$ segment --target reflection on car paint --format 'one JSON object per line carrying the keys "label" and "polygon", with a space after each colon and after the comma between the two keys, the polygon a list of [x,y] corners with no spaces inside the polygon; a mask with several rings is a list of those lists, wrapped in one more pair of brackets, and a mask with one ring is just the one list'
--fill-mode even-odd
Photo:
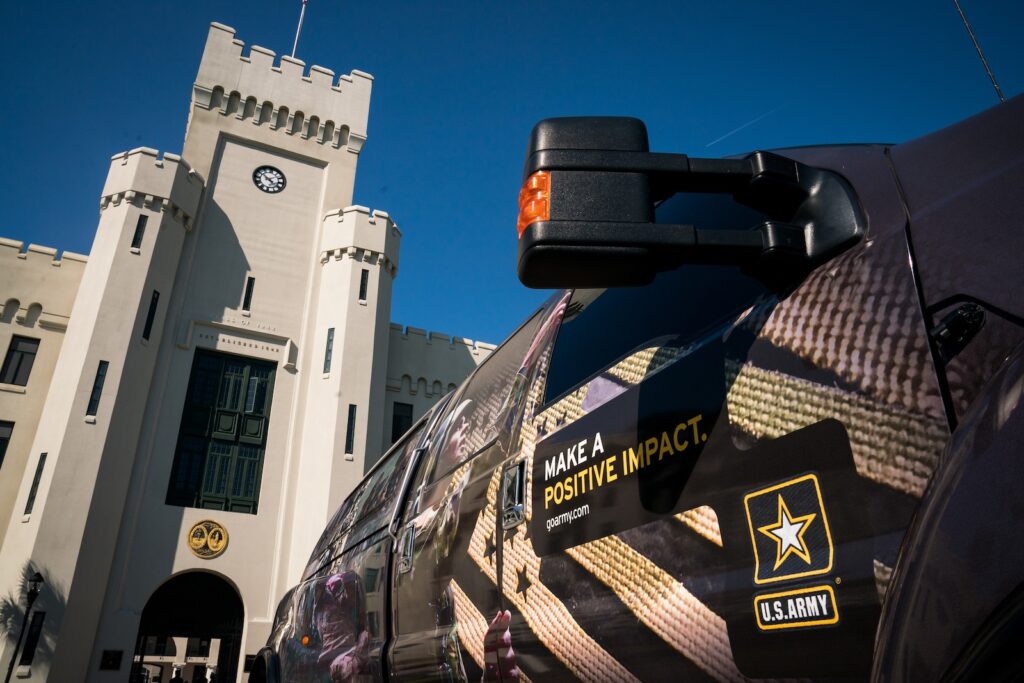
{"label": "reflection on car paint", "polygon": [[[699,263],[659,274],[653,285],[612,290],[558,292],[438,410],[437,426],[424,430],[425,454],[407,498],[395,512],[410,543],[396,549],[382,522],[393,500],[402,467],[365,481],[335,515],[300,584],[282,603],[270,643],[281,654],[286,680],[665,680],[829,679],[867,677],[880,636],[910,627],[894,613],[907,604],[919,622],[931,615],[961,550],[931,539],[902,550],[943,569],[895,575],[930,587],[918,604],[915,588],[892,588],[895,560],[958,416],[989,440],[995,420],[979,425],[967,410],[985,390],[982,385],[1023,338],[1017,321],[988,310],[991,320],[953,359],[933,359],[927,317],[943,317],[963,302],[949,289],[941,300],[929,303],[916,282],[909,238],[919,218],[905,204],[884,149],[794,150],[794,158],[825,160],[855,187],[872,222],[859,244],[809,273],[779,269],[769,278],[757,269]],[[763,217],[751,216],[732,196],[676,195],[657,207],[659,222],[745,230]],[[969,470],[966,441],[945,459],[926,501],[934,525],[944,515],[946,497],[970,506],[977,489],[958,496],[957,481],[971,477],[995,491],[991,472]],[[525,522],[505,530],[504,473],[523,466]],[[918,648],[905,656],[908,664],[948,634],[920,628]],[[943,258],[931,261],[932,279],[944,277]],[[947,416],[939,380],[949,383]]]}

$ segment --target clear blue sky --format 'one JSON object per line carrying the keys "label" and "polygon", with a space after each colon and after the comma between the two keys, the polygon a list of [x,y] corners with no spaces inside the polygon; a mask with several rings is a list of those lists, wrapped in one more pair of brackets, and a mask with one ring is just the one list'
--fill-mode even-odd
{"label": "clear blue sky", "polygon": [[[472,1],[453,3],[311,0],[297,57],[347,74],[354,67],[375,75],[368,140],[359,160],[354,202],[390,212],[405,232],[391,318],[397,322],[494,342],[502,340],[547,294],[525,289],[515,277],[517,195],[527,135],[535,121],[548,116],[597,114],[638,116],[648,124],[653,149],[715,157],[760,148],[836,142],[905,141],[996,104],[996,97],[951,2],[734,2]],[[0,5],[0,79],[7,94],[0,117],[0,235],[81,252],[89,251],[96,225],[98,199],[111,154],[139,145],[180,152],[192,84],[210,20],[236,27],[238,39],[285,53],[291,50],[299,0],[127,2],[7,2]],[[1024,92],[1024,3],[1019,0],[962,0],[1007,97]]]}

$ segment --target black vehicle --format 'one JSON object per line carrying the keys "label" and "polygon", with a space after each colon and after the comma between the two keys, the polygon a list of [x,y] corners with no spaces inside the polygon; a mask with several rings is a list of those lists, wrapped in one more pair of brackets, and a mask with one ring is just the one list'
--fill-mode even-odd
{"label": "black vehicle", "polygon": [[299,585],[283,599],[273,631],[253,670],[252,681],[445,680],[731,680],[758,679],[997,680],[1019,677],[1024,659],[1017,645],[1024,620],[1024,496],[1024,296],[1024,98],[1019,97],[952,127],[909,143],[791,149],[719,161],[648,152],[645,126],[635,119],[554,119],[539,123],[531,138],[520,201],[519,274],[527,286],[562,287],[456,390],[396,443],[338,510],[315,550]]}

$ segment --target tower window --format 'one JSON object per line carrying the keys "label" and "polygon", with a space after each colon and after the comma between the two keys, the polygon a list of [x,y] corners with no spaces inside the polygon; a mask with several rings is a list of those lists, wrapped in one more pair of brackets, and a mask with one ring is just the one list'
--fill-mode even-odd
{"label": "tower window", "polygon": [[354,448],[355,427],[356,419],[356,405],[350,404],[348,408],[347,425],[345,441],[345,454],[354,454]]}
{"label": "tower window", "polygon": [[391,444],[395,443],[412,426],[413,410],[413,406],[410,404],[395,402],[393,405],[393,411],[391,437]]}
{"label": "tower window", "polygon": [[14,335],[12,339],[0,371],[0,383],[26,386],[34,363],[40,340]]}
{"label": "tower window", "polygon": [[333,348],[335,328],[332,327],[328,329],[325,351],[323,372],[326,374],[330,372],[333,352]]}
{"label": "tower window", "polygon": [[166,498],[166,504],[257,514],[276,364],[266,361],[197,349],[192,366]]}
{"label": "tower window", "polygon": [[246,284],[243,301],[242,308],[243,311],[250,311],[254,287],[255,279],[254,277],[248,277]]}
{"label": "tower window", "polygon": [[131,244],[132,248],[137,249],[141,247],[146,227],[148,220],[148,216],[144,214],[141,214],[138,219],[133,236]]}
{"label": "tower window", "polygon": [[86,415],[93,416],[97,415],[98,405],[101,397],[109,362],[102,359],[99,363],[88,405]]}
{"label": "tower window", "polygon": [[368,282],[369,272],[367,269],[363,269],[361,273],[360,285],[359,290],[359,300],[364,301],[367,299],[368,287]]}
{"label": "tower window", "polygon": [[160,294],[157,290],[153,290],[150,304],[146,319],[142,336],[144,340],[149,340],[157,309]]}
{"label": "tower window", "polygon": [[32,513],[46,459],[48,454],[44,452],[40,454],[36,469],[26,503],[24,514],[28,515]]}
{"label": "tower window", "polygon": [[10,441],[11,440],[14,426],[14,422],[4,421],[0,421],[0,468],[2,468],[3,461]]}
{"label": "tower window", "polygon": [[35,611],[32,615],[32,619],[28,629],[26,638],[19,662],[19,666],[31,666],[40,640],[45,616],[45,612],[39,611]]}

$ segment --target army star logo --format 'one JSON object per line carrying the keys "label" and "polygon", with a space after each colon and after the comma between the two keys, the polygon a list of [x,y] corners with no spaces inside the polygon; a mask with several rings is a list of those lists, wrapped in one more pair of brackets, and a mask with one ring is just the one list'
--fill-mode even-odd
{"label": "army star logo", "polygon": [[774,524],[759,527],[758,531],[772,538],[778,545],[775,564],[773,570],[777,570],[790,555],[794,554],[800,558],[809,565],[811,561],[809,552],[803,540],[803,536],[810,524],[817,515],[813,513],[799,517],[793,518],[786,505],[782,495],[778,495],[778,521]]}
{"label": "army star logo", "polygon": [[761,584],[823,574],[832,570],[834,550],[826,512],[817,475],[810,473],[746,494],[744,502],[755,559],[755,584]]}

